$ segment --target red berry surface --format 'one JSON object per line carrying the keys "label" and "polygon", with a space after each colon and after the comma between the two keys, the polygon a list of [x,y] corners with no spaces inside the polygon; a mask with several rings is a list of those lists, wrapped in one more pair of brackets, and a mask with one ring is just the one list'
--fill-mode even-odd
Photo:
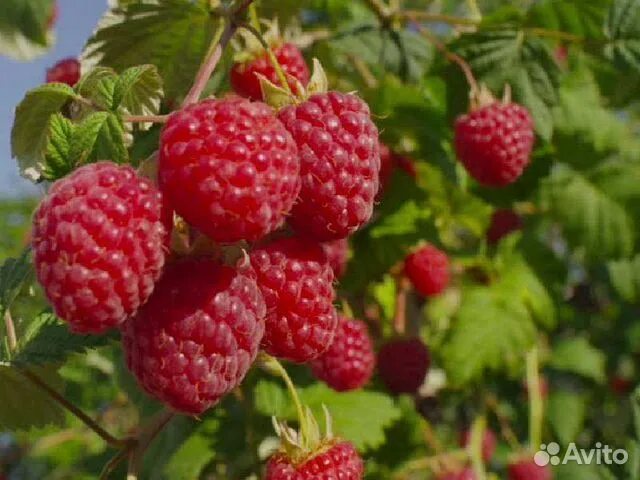
{"label": "red berry surface", "polygon": [[197,257],[169,264],[149,301],[139,310],[138,314],[122,326],[122,337],[128,366],[146,391],[175,410],[197,416],[212,406],[224,395],[239,385],[256,357],[264,330],[265,304],[250,267],[243,268],[224,266],[211,259]]}
{"label": "red berry surface", "polygon": [[378,130],[371,120],[368,104],[355,95],[331,92],[314,95],[303,104],[286,107],[279,113],[279,117],[293,136],[300,151],[302,187],[298,201],[292,211],[290,222],[297,232],[322,240],[344,238],[355,232],[370,219],[373,210],[374,198],[378,190],[380,164]]}
{"label": "red berry surface", "polygon": [[292,464],[290,459],[284,454],[280,453],[271,457],[267,464],[265,480],[361,480],[364,476],[364,463],[352,444],[345,442],[341,442],[322,452],[314,455],[297,465]]}
{"label": "red berry surface", "polygon": [[64,83],[72,87],[79,81],[81,75],[80,64],[76,58],[68,58],[60,61],[46,71],[46,83]]}
{"label": "red berry surface", "polygon": [[523,221],[521,217],[511,209],[498,209],[492,215],[490,225],[487,231],[487,240],[489,244],[495,245],[503,238],[514,232],[523,229]]}
{"label": "red berry surface", "polygon": [[[483,433],[482,446],[482,455],[484,462],[489,462],[493,456],[495,452],[497,443],[497,438],[494,432],[489,429],[485,429]],[[460,440],[460,446],[466,448],[468,447],[471,440],[471,430],[466,430],[461,433]]]}
{"label": "red berry surface", "polygon": [[[262,100],[263,97],[258,74],[263,76],[275,85],[280,85],[280,80],[265,50],[259,56],[247,62],[234,64],[231,70],[230,77],[231,86],[237,94],[255,100]],[[301,52],[298,47],[290,43],[285,43],[272,50],[286,76],[292,92],[297,93],[295,78],[305,87],[309,81],[310,75],[309,69]]]}
{"label": "red berry surface", "polygon": [[336,278],[342,277],[346,271],[347,267],[349,250],[349,243],[347,239],[340,239],[324,242],[322,244],[323,249]]}
{"label": "red berry surface", "polygon": [[335,294],[333,284],[334,274],[320,245],[313,242],[294,238],[279,239],[251,253],[251,262],[256,271],[259,285],[264,296],[268,311],[266,321],[266,330],[262,345],[269,354],[296,362],[303,363],[316,358],[328,348],[332,341],[337,327],[337,313],[333,305]]}
{"label": "red berry surface", "polygon": [[476,480],[476,476],[472,468],[468,467],[463,470],[451,472],[447,472],[438,476],[436,480]]}
{"label": "red berry surface", "polygon": [[340,316],[335,336],[329,349],[318,358],[312,362],[312,369],[315,376],[326,383],[336,391],[347,391],[361,388],[371,379],[375,364],[375,355],[367,326],[364,322]]}
{"label": "red berry surface", "polygon": [[390,391],[395,394],[408,393],[415,393],[423,383],[431,362],[430,354],[427,348],[421,340],[415,338],[411,339],[399,339],[391,341],[383,345],[378,354],[378,371],[383,382]]}
{"label": "red berry surface", "polygon": [[553,477],[551,469],[549,466],[538,466],[533,460],[525,459],[508,465],[508,480],[551,480]]}
{"label": "red berry surface", "polygon": [[236,97],[229,97],[221,100],[210,99],[188,107],[172,115],[163,130],[160,143],[159,180],[161,188],[178,214],[203,233],[218,242],[232,243],[242,240],[255,241],[279,227],[292,206],[300,188],[298,152],[291,136],[274,114],[273,110],[265,104]]}
{"label": "red berry surface", "polygon": [[455,146],[458,157],[472,177],[485,186],[500,187],[513,183],[520,177],[529,163],[534,141],[533,120],[527,109],[519,104],[494,102],[458,118],[455,125]]}
{"label": "red berry surface", "polygon": [[609,380],[609,385],[612,392],[618,395],[626,395],[633,389],[634,385],[633,380],[629,378],[625,378],[619,375],[613,375]]}
{"label": "red berry surface", "polygon": [[405,262],[405,273],[410,280],[416,290],[421,294],[427,297],[438,295],[447,288],[450,279],[449,264],[448,256],[442,251],[431,245],[425,245],[406,257]]}
{"label": "red berry surface", "polygon": [[163,221],[162,194],[146,179],[139,177],[132,168],[107,162],[100,162],[81,167],[68,176],[55,182],[34,215],[32,241],[37,276],[57,315],[67,321],[75,333],[99,333],[118,325],[135,312],[148,299],[161,272],[165,261],[165,241],[169,233]]}

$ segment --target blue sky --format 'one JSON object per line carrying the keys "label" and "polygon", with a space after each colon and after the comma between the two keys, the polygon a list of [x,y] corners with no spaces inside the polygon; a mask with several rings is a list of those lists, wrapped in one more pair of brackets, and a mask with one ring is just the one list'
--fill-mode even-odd
{"label": "blue sky", "polygon": [[41,84],[44,80],[46,69],[60,59],[71,56],[77,56],[96,25],[97,21],[106,8],[106,0],[58,0],[60,15],[56,26],[57,44],[46,55],[28,63],[17,62],[0,56],[0,197],[24,195],[34,192],[29,182],[20,177],[15,162],[10,155],[10,134],[15,107],[20,101],[27,90]]}

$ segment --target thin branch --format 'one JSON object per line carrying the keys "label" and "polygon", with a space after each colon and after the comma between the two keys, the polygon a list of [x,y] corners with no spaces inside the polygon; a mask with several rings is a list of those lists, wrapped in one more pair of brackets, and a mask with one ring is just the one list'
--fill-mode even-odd
{"label": "thin branch", "polygon": [[106,431],[85,413],[65,398],[50,386],[36,374],[29,370],[23,369],[17,370],[43,390],[53,399],[84,423],[89,428],[93,431],[112,447],[118,448],[126,446],[130,440],[117,439]]}
{"label": "thin branch", "polygon": [[123,118],[124,122],[131,123],[166,123],[170,115],[124,115]]}
{"label": "thin branch", "polygon": [[495,415],[500,426],[501,435],[509,445],[510,448],[514,451],[519,451],[521,447],[520,443],[511,426],[508,418],[501,412],[498,400],[492,393],[486,394],[485,401],[487,406]]}
{"label": "thin branch", "polygon": [[530,408],[529,419],[529,446],[534,450],[538,448],[541,443],[542,433],[542,427],[544,411],[544,404],[540,387],[539,358],[538,349],[536,345],[526,356],[526,374]]}
{"label": "thin branch", "polygon": [[365,0],[370,8],[376,15],[382,23],[387,23],[390,17],[390,11],[388,7],[384,3],[382,0]]}
{"label": "thin branch", "polygon": [[16,334],[15,325],[9,309],[7,308],[4,315],[5,326],[9,345],[9,349],[12,351],[16,349],[17,345],[17,338]]}
{"label": "thin branch", "polygon": [[99,480],[107,480],[109,476],[113,473],[118,466],[122,463],[129,453],[129,449],[125,448],[119,450],[117,454],[109,460],[100,473]]}
{"label": "thin branch", "polygon": [[396,300],[394,320],[393,324],[395,333],[399,335],[403,335],[406,333],[407,315],[407,299],[410,288],[409,280],[403,275],[396,278],[396,286],[397,290],[396,295]]}
{"label": "thin branch", "polygon": [[565,32],[559,31],[549,30],[541,28],[536,28],[533,27],[524,29],[526,33],[536,36],[541,37],[549,38],[566,41],[574,43],[581,43],[585,41],[584,38],[576,35]]}
{"label": "thin branch", "polygon": [[445,23],[450,25],[473,26],[477,26],[482,20],[454,16],[443,14],[436,14],[427,12],[410,10],[405,10],[398,13],[399,17],[411,21],[422,21],[440,23]]}
{"label": "thin branch", "polygon": [[163,429],[174,416],[174,412],[167,409],[163,409],[151,418],[138,435],[135,447],[129,453],[129,460],[127,480],[133,480],[137,479],[138,473],[144,454],[148,447],[155,438]]}

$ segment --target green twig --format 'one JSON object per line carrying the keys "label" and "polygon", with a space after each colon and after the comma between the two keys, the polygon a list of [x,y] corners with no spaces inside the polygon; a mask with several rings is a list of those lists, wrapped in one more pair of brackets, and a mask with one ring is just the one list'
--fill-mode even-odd
{"label": "green twig", "polygon": [[542,437],[543,403],[539,370],[539,357],[537,347],[534,347],[531,351],[527,353],[526,360],[526,375],[528,392],[530,409],[529,420],[529,447],[535,450],[540,446]]}
{"label": "green twig", "polygon": [[8,343],[10,351],[16,350],[17,345],[17,339],[15,325],[9,309],[7,308],[4,314],[4,318]]}

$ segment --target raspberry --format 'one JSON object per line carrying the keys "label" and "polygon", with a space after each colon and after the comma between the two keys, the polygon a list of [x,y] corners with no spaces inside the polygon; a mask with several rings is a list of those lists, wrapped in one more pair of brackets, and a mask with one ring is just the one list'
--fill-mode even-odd
{"label": "raspberry", "polygon": [[455,125],[455,147],[459,158],[472,177],[485,186],[500,187],[513,183],[519,178],[529,163],[534,142],[533,121],[527,109],[517,104],[495,102],[471,112],[458,118]]}
{"label": "raspberry", "polygon": [[498,209],[492,215],[490,225],[487,231],[487,240],[489,244],[494,245],[498,243],[503,238],[514,232],[522,229],[523,225],[522,219],[518,214],[511,210],[507,209]]}
{"label": "raspberry", "polygon": [[350,480],[362,480],[364,476],[364,464],[353,445],[347,442],[338,442],[328,449],[304,459],[301,463],[296,465],[283,453],[278,453],[271,457],[267,464],[265,480],[327,480],[331,479]]}
{"label": "raspberry", "polygon": [[449,261],[446,254],[432,245],[426,245],[411,253],[405,260],[405,273],[412,283],[415,289],[421,294],[427,297],[438,295],[447,288],[450,279],[449,268]]}
{"label": "raspberry", "polygon": [[471,468],[465,468],[464,470],[451,472],[447,472],[437,477],[437,480],[476,480],[477,477]]}
{"label": "raspberry", "polygon": [[257,273],[258,283],[264,296],[268,310],[266,321],[266,331],[262,346],[269,354],[296,362],[305,363],[317,357],[329,347],[337,327],[337,314],[333,304],[335,294],[332,284],[334,276],[321,247],[317,244],[295,238],[282,238],[251,253],[251,262]]}
{"label": "raspberry", "polygon": [[[484,462],[489,462],[493,456],[495,452],[497,441],[495,433],[489,429],[485,429],[483,433],[482,444],[482,455]],[[466,430],[461,433],[460,440],[460,446],[464,448],[468,447],[471,440],[471,430]]]}
{"label": "raspberry", "polygon": [[340,392],[358,389],[365,385],[371,378],[375,363],[375,359],[372,343],[368,333],[368,328],[364,322],[357,320],[350,320],[346,317],[340,316],[337,330],[333,341],[328,350],[315,360],[311,364],[315,376],[326,383],[335,390]]}
{"label": "raspberry", "polygon": [[346,270],[348,261],[349,245],[347,238],[323,242],[322,245],[323,249],[331,267],[333,269],[335,278],[339,278],[343,276]]}
{"label": "raspberry", "polygon": [[[266,52],[263,49],[257,57],[247,62],[234,64],[231,70],[230,79],[233,90],[239,95],[255,100],[262,100],[263,96],[259,78],[257,74],[264,76],[275,85],[280,85],[280,80]],[[310,75],[309,69],[301,52],[298,47],[290,43],[285,43],[272,50],[287,78],[289,86],[294,93],[302,93],[297,91],[296,79],[305,87],[309,81]]]}
{"label": "raspberry", "polygon": [[278,228],[291,208],[300,189],[299,164],[296,146],[288,132],[275,117],[271,108],[260,102],[253,103],[237,96],[220,100],[210,99],[188,107],[172,115],[163,130],[160,143],[159,178],[161,188],[178,214],[203,233],[218,242],[233,243],[242,240],[255,241]]}
{"label": "raspberry", "polygon": [[162,198],[160,193],[148,180],[138,177],[132,168],[107,162],[100,162],[81,167],[66,177],[55,182],[34,215],[32,240],[37,276],[57,314],[69,323],[72,331],[79,333],[99,333],[118,325],[135,312],[149,297],[164,265],[167,228],[163,223]]}
{"label": "raspberry", "polygon": [[76,58],[68,58],[62,60],[46,71],[46,83],[64,83],[72,87],[79,81],[81,75],[80,68],[80,64]]}
{"label": "raspberry", "polygon": [[552,474],[551,469],[547,466],[540,466],[528,459],[524,459],[508,465],[508,480],[552,480]]}
{"label": "raspberry", "polygon": [[374,198],[378,190],[380,164],[378,130],[371,120],[368,105],[355,95],[330,92],[311,96],[309,100],[299,105],[289,106],[280,111],[279,117],[293,136],[300,151],[302,187],[298,201],[292,211],[290,222],[296,231],[310,235],[318,240],[328,240],[348,237],[369,220],[373,210]]}
{"label": "raspberry", "polygon": [[613,375],[609,380],[609,385],[610,389],[614,394],[622,396],[628,394],[633,388],[634,384],[632,380],[628,378],[625,378],[619,375]]}
{"label": "raspberry", "polygon": [[149,301],[139,310],[138,314],[123,325],[122,335],[127,364],[145,390],[177,411],[197,415],[211,407],[224,395],[239,385],[256,357],[264,330],[265,305],[250,268],[236,268],[224,266],[208,258],[192,258],[169,264]]}
{"label": "raspberry", "polygon": [[390,391],[395,394],[407,393],[414,394],[423,383],[430,365],[430,352],[420,339],[414,338],[412,339],[399,339],[386,343],[378,353],[378,371],[383,382]]}

